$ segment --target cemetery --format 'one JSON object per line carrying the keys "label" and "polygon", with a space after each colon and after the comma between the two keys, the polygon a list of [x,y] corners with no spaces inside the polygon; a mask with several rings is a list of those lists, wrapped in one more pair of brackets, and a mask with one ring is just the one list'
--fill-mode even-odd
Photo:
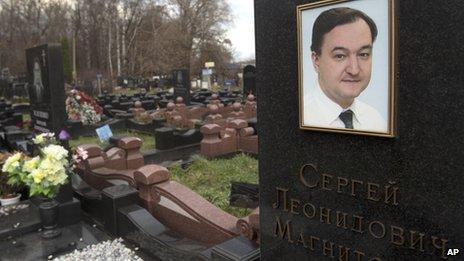
{"label": "cemetery", "polygon": [[[295,260],[387,261],[392,260],[464,260],[464,204],[460,195],[464,186],[461,142],[464,138],[462,75],[462,1],[446,0],[441,3],[391,0],[353,0],[253,1],[255,49],[254,59],[237,60],[224,28],[231,19],[233,3],[225,0],[121,1],[102,4],[79,1],[74,5],[63,3],[43,3],[32,1],[48,13],[47,17],[37,18],[37,28],[16,21],[21,30],[0,28],[0,33],[11,32],[10,42],[0,39],[0,260],[212,260],[216,261]],[[5,10],[28,10],[12,3],[0,2],[0,21],[7,21]],[[102,10],[97,16],[91,10]]]}
{"label": "cemetery", "polygon": [[[64,258],[72,252],[84,256],[86,250],[117,245],[128,249],[127,258],[175,260],[179,258],[210,260],[217,258],[259,258],[259,216],[257,182],[257,167],[258,141],[256,133],[256,103],[254,95],[238,92],[223,91],[215,93],[206,89],[190,91],[187,70],[174,71],[174,93],[164,90],[140,91],[130,94],[113,94],[106,91],[94,98],[79,87],[65,91],[62,82],[60,45],[50,44],[27,49],[29,85],[28,92],[30,105],[16,105],[3,99],[2,142],[3,158],[2,191],[7,196],[22,192],[18,203],[1,205],[2,221],[0,247],[6,258],[42,259]],[[63,164],[60,180],[45,181],[50,167],[43,166],[51,157]],[[219,175],[214,183],[205,186],[201,181],[211,182],[211,175]],[[33,238],[40,238],[41,245],[35,245]],[[53,148],[56,152],[54,156],[45,154]],[[235,163],[226,169],[222,165],[229,165]],[[231,196],[232,183],[235,190]]]}

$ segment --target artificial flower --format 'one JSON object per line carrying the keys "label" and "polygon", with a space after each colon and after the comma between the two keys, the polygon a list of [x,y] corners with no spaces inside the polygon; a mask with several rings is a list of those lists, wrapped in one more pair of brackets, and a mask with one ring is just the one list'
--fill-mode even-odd
{"label": "artificial flower", "polygon": [[54,197],[59,190],[59,187],[67,182],[68,178],[67,171],[69,164],[67,159],[68,155],[68,151],[61,146],[54,144],[56,140],[53,135],[54,134],[46,133],[35,136],[34,140],[40,151],[39,155],[33,158],[29,158],[19,153],[17,153],[8,158],[3,166],[3,171],[8,173],[9,180],[8,181],[9,184],[22,184],[27,185],[30,189],[30,196],[40,194],[49,197]]}

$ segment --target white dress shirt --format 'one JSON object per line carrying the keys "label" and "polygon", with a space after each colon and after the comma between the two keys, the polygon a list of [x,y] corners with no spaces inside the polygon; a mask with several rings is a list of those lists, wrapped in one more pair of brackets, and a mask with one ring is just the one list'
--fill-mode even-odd
{"label": "white dress shirt", "polygon": [[376,132],[387,132],[387,123],[376,109],[366,104],[355,98],[352,104],[348,108],[344,109],[325,95],[325,94],[317,83],[315,88],[309,95],[304,97],[303,110],[303,125],[308,126],[317,127],[340,128],[345,129],[345,126],[339,117],[340,113],[350,109],[353,113],[353,126],[355,130],[371,131]]}

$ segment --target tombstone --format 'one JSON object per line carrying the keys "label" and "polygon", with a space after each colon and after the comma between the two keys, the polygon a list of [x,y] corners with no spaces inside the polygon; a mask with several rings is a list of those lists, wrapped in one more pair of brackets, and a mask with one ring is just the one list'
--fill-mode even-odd
{"label": "tombstone", "polygon": [[256,94],[256,78],[255,73],[256,75],[256,70],[255,66],[251,65],[248,65],[244,67],[243,72],[243,93],[246,95],[251,94],[249,93],[257,95]]}
{"label": "tombstone", "polygon": [[27,97],[28,95],[27,87],[25,82],[14,82],[16,83],[12,83],[13,98],[14,96],[23,97]]}
{"label": "tombstone", "polygon": [[[50,132],[55,133],[56,137],[64,127],[67,117],[65,106],[65,97],[64,78],[61,48],[61,44],[46,44],[26,49],[27,73],[28,87],[30,102],[32,129],[36,132]],[[57,196],[57,200],[62,206],[66,206],[67,214],[74,215],[80,219],[80,202],[73,198],[71,183],[62,186]]]}
{"label": "tombstone", "polygon": [[[336,132],[299,129],[299,77],[297,40],[297,4],[313,4],[318,1],[278,1],[254,0],[256,45],[260,47],[256,54],[256,66],[260,69],[257,75],[259,138],[261,260],[462,260],[464,256],[464,207],[462,199],[462,189],[464,185],[464,152],[462,148],[464,119],[462,115],[464,107],[462,48],[463,30],[460,22],[464,14],[464,2],[460,0],[447,0],[439,3],[426,1],[388,1],[396,4],[396,72],[391,76],[396,90],[393,105],[396,109],[394,137],[367,136]],[[343,1],[343,5],[362,1]],[[377,47],[374,42],[374,53],[381,52]]]}
{"label": "tombstone", "polygon": [[8,89],[9,85],[8,81],[5,79],[0,79],[0,96],[5,97]]}
{"label": "tombstone", "polygon": [[10,68],[4,68],[1,70],[0,79],[4,80],[9,81],[11,76],[9,69]]}
{"label": "tombstone", "polygon": [[173,70],[172,73],[174,89],[174,96],[175,98],[179,97],[183,97],[184,102],[188,107],[190,104],[190,88],[189,71],[185,69],[180,69],[182,70]]}
{"label": "tombstone", "polygon": [[101,95],[102,91],[102,78],[103,78],[102,74],[97,74],[96,76],[97,80],[98,94]]}
{"label": "tombstone", "polygon": [[64,80],[63,68],[61,52],[61,45],[57,44],[46,44],[40,46],[34,47],[26,50],[28,78],[28,84],[30,101],[32,126],[35,131],[42,132],[53,132],[57,134],[63,127],[63,125],[66,120]]}
{"label": "tombstone", "polygon": [[118,87],[119,86],[123,86],[124,84],[124,77],[120,76],[118,76],[117,79],[116,83]]}
{"label": "tombstone", "polygon": [[82,91],[89,95],[90,96],[92,96],[94,91],[94,86],[91,80],[85,80],[82,87]]}

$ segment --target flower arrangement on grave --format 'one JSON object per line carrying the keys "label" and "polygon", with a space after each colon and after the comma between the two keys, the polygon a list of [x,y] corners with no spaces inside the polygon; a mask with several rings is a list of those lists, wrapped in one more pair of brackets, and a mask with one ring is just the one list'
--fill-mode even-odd
{"label": "flower arrangement on grave", "polygon": [[72,156],[73,160],[72,164],[72,168],[75,169],[79,166],[81,165],[79,164],[84,164],[84,161],[88,158],[88,154],[86,150],[85,150],[80,147],[78,147],[74,152],[74,153]]}
{"label": "flower arrangement on grave", "polygon": [[8,173],[8,183],[12,185],[24,185],[29,186],[30,196],[41,195],[50,198],[55,197],[58,192],[60,187],[68,182],[67,170],[69,166],[68,158],[68,151],[57,143],[53,133],[44,133],[36,136],[33,141],[38,147],[39,154],[34,157],[28,157],[20,151],[7,158],[2,168],[2,171]]}
{"label": "flower arrangement on grave", "polygon": [[[19,195],[18,192],[21,191],[22,187],[21,185],[17,184],[16,185],[10,184],[8,178],[8,174],[2,171],[0,171],[0,199],[11,199],[16,197]],[[5,153],[0,153],[0,165],[3,165],[6,159],[11,156],[11,154],[7,152],[3,152]],[[2,201],[2,205],[4,204]]]}
{"label": "flower arrangement on grave", "polygon": [[101,121],[101,117],[104,110],[89,96],[83,92],[76,90],[71,90],[70,94],[66,100],[66,110],[68,115],[68,119],[75,121],[81,121],[85,125],[89,125],[97,123]]}

